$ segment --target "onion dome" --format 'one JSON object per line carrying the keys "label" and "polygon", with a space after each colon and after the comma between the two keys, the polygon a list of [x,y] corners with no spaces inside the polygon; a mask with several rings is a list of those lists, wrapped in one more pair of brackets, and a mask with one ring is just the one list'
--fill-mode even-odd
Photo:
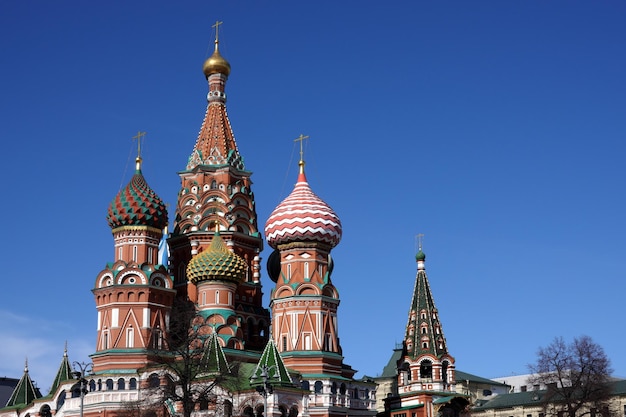
{"label": "onion dome", "polygon": [[425,261],[426,256],[424,252],[420,249],[416,255],[416,260],[419,261]]}
{"label": "onion dome", "polygon": [[218,42],[216,39],[215,44],[215,49],[212,55],[204,62],[203,69],[204,74],[208,78],[211,74],[220,73],[229,76],[231,68],[229,63],[226,59],[221,56],[218,49]]}
{"label": "onion dome", "polygon": [[247,265],[244,259],[228,249],[218,232],[216,232],[209,247],[204,251],[194,256],[189,263],[187,267],[187,276],[190,281],[195,284],[200,281],[213,280],[223,280],[237,282],[241,282],[245,280],[247,269]]}
{"label": "onion dome", "polygon": [[168,217],[165,205],[159,196],[149,187],[142,174],[141,169],[141,158],[137,156],[136,163],[136,171],[132,178],[126,187],[119,192],[111,202],[108,209],[107,218],[110,227],[113,229],[124,226],[150,226],[162,230],[168,224]]}
{"label": "onion dome", "polygon": [[304,163],[301,159],[298,180],[291,194],[277,206],[271,214],[265,225],[265,234],[269,245],[274,248],[281,244],[298,241],[310,241],[326,243],[335,248],[342,236],[342,229],[340,220],[332,208],[315,194],[310,188],[304,173]]}

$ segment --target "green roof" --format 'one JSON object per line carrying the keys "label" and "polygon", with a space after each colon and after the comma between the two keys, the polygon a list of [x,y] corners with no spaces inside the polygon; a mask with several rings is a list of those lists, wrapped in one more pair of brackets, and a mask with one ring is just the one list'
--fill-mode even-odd
{"label": "green roof", "polygon": [[507,384],[492,380],[482,377],[478,376],[458,370],[455,370],[455,379],[457,382],[462,381],[467,381],[485,384],[487,384],[505,387],[509,386]]}
{"label": "green roof", "polygon": [[25,405],[37,399],[42,397],[40,390],[35,386],[29,375],[27,362],[22,377],[16,386],[5,407],[12,407],[23,404]]}
{"label": "green roof", "polygon": [[202,359],[203,365],[208,372],[218,374],[230,373],[230,367],[226,359],[225,355],[219,342],[217,333],[213,331],[209,336],[206,342],[205,348]]}
{"label": "green roof", "polygon": [[275,344],[272,338],[270,338],[253,373],[250,378],[252,386],[263,384],[265,377],[273,386],[293,386],[293,383]]}
{"label": "green roof", "polygon": [[64,352],[63,358],[49,392],[48,391],[48,396],[54,395],[54,394],[59,387],[61,383],[73,379],[72,373],[72,369],[70,365],[66,348]]}
{"label": "green roof", "polygon": [[[533,391],[520,392],[516,393],[500,394],[487,401],[478,403],[479,404],[473,408],[476,410],[483,410],[505,408],[510,408],[518,406],[526,406],[538,404],[546,393],[548,390],[531,390]],[[626,395],[626,380],[617,380],[610,383],[612,395]]]}

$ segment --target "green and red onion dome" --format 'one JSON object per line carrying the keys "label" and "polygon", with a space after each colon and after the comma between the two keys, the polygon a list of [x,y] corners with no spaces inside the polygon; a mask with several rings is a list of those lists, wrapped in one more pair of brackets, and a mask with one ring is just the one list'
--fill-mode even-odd
{"label": "green and red onion dome", "polygon": [[291,194],[280,203],[271,214],[265,225],[265,234],[268,244],[274,248],[281,244],[293,242],[321,242],[334,247],[338,244],[342,236],[342,226],[339,218],[332,208],[311,190],[305,176],[302,161],[298,180]]}
{"label": "green and red onion dome", "polygon": [[228,249],[218,232],[216,232],[208,248],[204,251],[194,256],[189,263],[187,267],[187,274],[188,280],[195,284],[199,282],[212,280],[229,281],[238,283],[245,280],[247,271],[247,265],[244,259]]}
{"label": "green and red onion dome", "polygon": [[161,230],[164,229],[168,222],[168,217],[167,210],[164,203],[158,195],[148,185],[140,170],[141,162],[141,158],[137,158],[137,166],[136,171],[128,184],[115,197],[111,202],[108,209],[107,218],[107,222],[112,229],[125,226],[150,226]]}

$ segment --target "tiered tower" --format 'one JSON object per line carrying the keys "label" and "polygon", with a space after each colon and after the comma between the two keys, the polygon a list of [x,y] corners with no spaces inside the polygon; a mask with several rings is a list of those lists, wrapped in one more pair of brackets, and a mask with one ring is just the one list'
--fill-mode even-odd
{"label": "tiered tower", "polygon": [[151,350],[164,348],[165,332],[168,327],[171,308],[175,294],[172,281],[165,266],[158,264],[158,247],[168,221],[167,212],[164,203],[146,182],[141,170],[141,156],[136,158],[136,171],[129,183],[115,196],[108,209],[107,220],[112,230],[115,243],[115,261],[98,274],[93,291],[98,311],[96,351],[92,356],[94,372],[125,372],[143,367],[148,363]]}
{"label": "tiered tower", "polygon": [[338,332],[337,314],[339,295],[331,280],[333,266],[330,250],[340,242],[342,232],[340,220],[330,206],[313,193],[307,181],[304,170],[304,161],[300,159],[298,180],[291,194],[274,209],[265,226],[267,243],[275,249],[268,261],[269,276],[276,284],[271,297],[273,338],[284,359],[286,366],[307,374],[343,375],[341,350]]}
{"label": "tiered tower", "polygon": [[[271,296],[272,322],[272,336],[286,366],[300,372],[306,385],[310,384],[316,394],[333,397],[346,394],[346,383],[356,372],[344,364],[338,331],[338,318],[339,294],[331,280],[333,262],[329,252],[340,242],[342,231],[340,220],[332,208],[316,195],[309,186],[304,170],[304,163],[301,152],[298,180],[291,194],[274,209],[265,226],[265,233],[269,245],[275,249],[268,261],[268,270],[270,277],[276,284]],[[330,409],[311,409],[311,414],[332,415]]]}
{"label": "tiered tower", "polygon": [[410,411],[417,417],[425,417],[437,414],[434,405],[438,400],[445,397],[446,401],[439,401],[438,407],[451,407],[450,403],[453,402],[456,408],[458,400],[455,396],[455,359],[449,354],[438,313],[430,287],[425,267],[426,256],[422,250],[421,243],[416,257],[417,265],[417,273],[411,305],[409,311],[402,352],[397,363],[397,392],[386,399],[392,417],[400,417]]}
{"label": "tiered tower", "polygon": [[[246,170],[243,159],[239,152],[226,110],[226,100],[225,85],[230,73],[230,64],[219,54],[217,30],[219,21],[216,25],[215,48],[213,54],[205,61],[203,69],[209,88],[207,110],[196,142],[185,170],[180,172],[181,184],[176,210],[174,229],[168,240],[170,251],[170,266],[179,298],[177,302],[203,303],[202,297],[206,292],[199,293],[196,280],[191,280],[187,273],[192,257],[204,251],[210,246],[215,234],[215,224],[226,247],[244,260],[246,266],[245,273],[241,280],[224,283],[221,292],[214,281],[212,291],[223,295],[229,293],[233,295],[232,303],[238,322],[235,326],[241,329],[241,340],[230,344],[237,347],[261,351],[267,342],[269,322],[269,311],[262,306],[262,289],[260,279],[260,253],[263,247],[262,237],[258,231],[254,197],[251,187],[251,172]],[[232,317],[230,310],[221,317],[218,308],[222,301],[217,299],[213,313],[207,319],[213,325],[220,323],[230,326],[229,321]]]}

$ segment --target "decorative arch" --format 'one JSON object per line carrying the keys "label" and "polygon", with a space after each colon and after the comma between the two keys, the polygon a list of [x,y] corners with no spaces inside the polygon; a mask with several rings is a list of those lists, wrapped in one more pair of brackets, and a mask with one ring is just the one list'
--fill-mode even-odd
{"label": "decorative arch", "polygon": [[320,295],[319,289],[316,286],[308,284],[304,284],[299,287],[297,291],[296,295]]}

